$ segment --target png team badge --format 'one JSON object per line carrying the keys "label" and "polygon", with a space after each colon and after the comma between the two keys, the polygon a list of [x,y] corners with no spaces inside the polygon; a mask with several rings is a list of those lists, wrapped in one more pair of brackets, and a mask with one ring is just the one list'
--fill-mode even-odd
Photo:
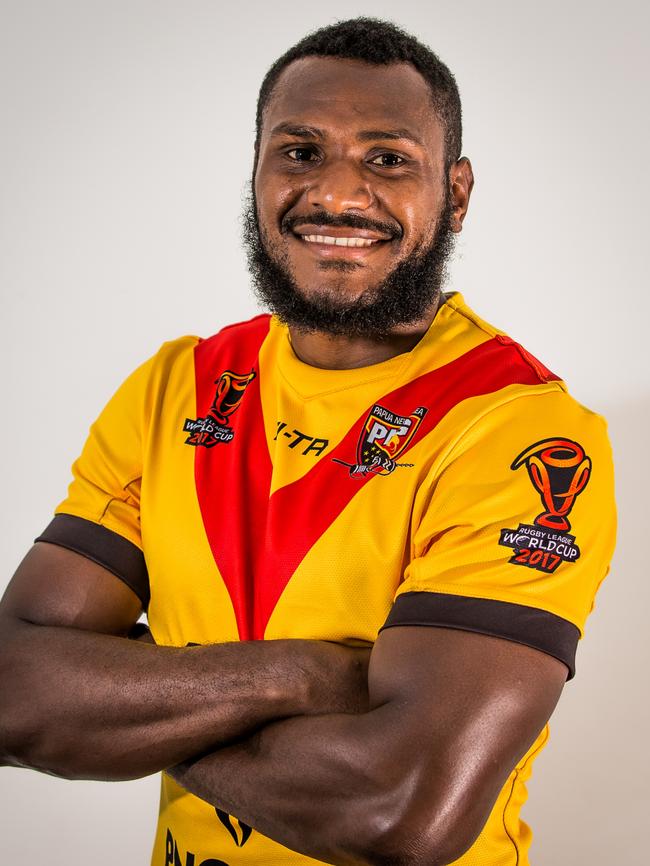
{"label": "png team badge", "polygon": [[535,443],[521,452],[511,465],[513,471],[525,466],[532,484],[540,496],[544,510],[535,519],[533,525],[520,524],[517,530],[502,529],[499,544],[513,548],[515,553],[509,561],[514,564],[523,565],[548,573],[553,573],[562,561],[573,562],[579,558],[581,552],[575,542],[575,536],[567,534],[571,527],[568,517],[577,497],[585,488],[591,475],[592,463],[579,443],[563,438],[550,438]]}
{"label": "png team badge", "polygon": [[227,370],[215,381],[216,389],[214,398],[206,417],[194,419],[187,418],[184,425],[183,430],[189,434],[184,444],[196,446],[212,447],[220,442],[230,442],[234,437],[234,432],[229,425],[230,416],[236,411],[243,397],[246,388],[256,375],[254,371],[244,375]]}
{"label": "png team badge", "polygon": [[396,468],[414,466],[409,463],[398,463],[397,459],[411,441],[428,410],[424,407],[419,407],[408,417],[398,415],[375,403],[366,419],[357,444],[356,463],[349,463],[333,457],[333,461],[348,467],[350,476],[361,477],[369,473],[383,475],[391,474]]}

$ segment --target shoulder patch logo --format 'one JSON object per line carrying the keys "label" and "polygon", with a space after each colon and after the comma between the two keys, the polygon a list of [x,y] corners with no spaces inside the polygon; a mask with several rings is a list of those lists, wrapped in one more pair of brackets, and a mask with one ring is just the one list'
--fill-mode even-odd
{"label": "shoulder patch logo", "polygon": [[541,496],[546,511],[537,516],[535,524],[552,529],[565,531],[571,528],[567,517],[573,506],[577,496],[587,485],[591,471],[591,461],[579,444],[571,440],[562,438],[551,438],[538,442],[522,451],[512,464],[510,469],[515,470],[525,464],[532,483]]}
{"label": "shoulder patch logo", "polygon": [[205,417],[194,419],[187,418],[184,425],[183,430],[190,434],[185,441],[186,445],[212,447],[220,442],[230,442],[234,437],[234,432],[229,425],[229,418],[237,409],[242,399],[246,388],[256,375],[254,371],[243,375],[227,370],[215,382],[216,386],[215,395],[208,413]]}
{"label": "shoulder patch logo", "polygon": [[348,463],[337,458],[332,458],[333,461],[348,467],[350,477],[362,477],[369,473],[389,476],[396,468],[411,468],[414,464],[397,462],[397,458],[411,441],[428,410],[424,407],[418,407],[407,417],[397,415],[376,403],[370,411],[362,428],[357,444],[356,463]]}
{"label": "shoulder patch logo", "polygon": [[499,544],[513,548],[515,553],[509,561],[515,564],[524,565],[548,573],[553,573],[562,561],[573,562],[581,555],[573,535],[567,534],[571,527],[568,517],[577,497],[585,488],[591,475],[592,463],[580,444],[572,440],[559,437],[541,440],[526,448],[515,459],[510,467],[514,472],[524,465],[535,489],[540,495],[545,510],[535,518],[534,525],[520,524],[517,530],[502,529]]}

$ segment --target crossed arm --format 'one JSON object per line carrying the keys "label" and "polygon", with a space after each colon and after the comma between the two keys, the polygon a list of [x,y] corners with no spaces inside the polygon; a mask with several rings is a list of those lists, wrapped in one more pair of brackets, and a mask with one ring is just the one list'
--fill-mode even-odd
{"label": "crossed arm", "polygon": [[[447,864],[458,858],[477,837],[507,776],[541,730],[556,705],[568,670],[553,657],[509,641],[452,629],[397,627],[382,631],[372,652],[368,680],[369,706],[362,683],[363,657],[350,651],[310,641],[276,641],[183,649],[149,646],[120,639],[140,613],[136,598],[115,577],[75,554],[43,545],[19,570],[1,608],[8,649],[0,668],[0,689],[13,695],[0,720],[3,762],[22,764],[74,778],[130,778],[167,767],[179,784],[287,846],[330,863]],[[249,737],[227,746],[229,739]],[[42,599],[34,611],[33,597]]]}
{"label": "crossed arm", "polygon": [[125,584],[102,567],[67,549],[44,543],[36,544],[18,569],[0,605],[0,763],[29,767],[72,779],[122,780],[143,777],[250,732],[269,721],[299,714],[357,711],[366,707],[366,651],[344,649],[329,643],[313,641],[264,641],[181,648],[157,646],[125,638],[141,613],[140,601]]}
{"label": "crossed arm", "polygon": [[172,776],[193,793],[240,818],[286,846],[330,863],[449,864],[462,855],[478,836],[508,775],[536,738],[554,708],[567,675],[564,664],[533,649],[496,638],[455,630],[423,627],[390,628],[380,633],[371,656],[369,676],[370,709],[366,714],[301,717],[268,725],[248,740],[172,769]]}

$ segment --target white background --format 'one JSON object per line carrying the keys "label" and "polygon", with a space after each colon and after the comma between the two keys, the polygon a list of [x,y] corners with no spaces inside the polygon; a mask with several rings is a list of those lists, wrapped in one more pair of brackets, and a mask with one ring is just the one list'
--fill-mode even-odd
{"label": "white background", "polygon": [[[620,528],[618,552],[578,653],[578,677],[568,685],[551,724],[551,742],[535,765],[530,799],[522,815],[533,827],[532,866],[606,866],[643,860],[648,810],[648,572],[647,568],[650,375],[647,346],[648,228],[647,12],[644,2],[555,2],[364,2],[219,4],[216,0],[55,0],[0,0],[0,282],[2,294],[2,586],[65,493],[70,467],[96,414],[123,377],[165,340],[187,332],[205,335],[255,312],[238,238],[241,197],[251,166],[256,93],[267,66],[308,29],[361,13],[394,19],[433,47],[455,72],[464,102],[465,152],[473,161],[477,183],[448,288],[461,289],[477,312],[508,332],[565,378],[576,398],[608,417],[617,463]],[[119,785],[65,782],[23,770],[0,769],[0,858],[11,864],[146,864],[157,808],[157,779]]]}

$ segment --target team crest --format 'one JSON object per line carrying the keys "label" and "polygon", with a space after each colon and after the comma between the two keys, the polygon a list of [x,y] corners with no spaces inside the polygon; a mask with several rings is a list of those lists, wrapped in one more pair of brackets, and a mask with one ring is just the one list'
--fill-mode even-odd
{"label": "team crest", "polygon": [[585,488],[591,475],[592,463],[580,444],[571,440],[559,437],[542,440],[525,449],[515,458],[510,468],[515,471],[525,466],[532,484],[540,496],[544,510],[535,519],[533,524],[520,524],[517,530],[502,529],[499,544],[513,548],[515,552],[509,561],[514,564],[523,565],[548,573],[553,573],[562,561],[573,562],[579,558],[581,552],[575,542],[575,537],[567,532],[571,527],[568,517],[578,496]]}
{"label": "team crest", "polygon": [[420,406],[408,417],[398,415],[375,403],[366,419],[357,444],[356,463],[349,463],[333,457],[333,461],[348,467],[350,477],[362,477],[368,474],[390,475],[396,468],[405,467],[411,468],[414,464],[397,462],[397,458],[406,448],[413,438],[428,409]]}
{"label": "team crest", "polygon": [[186,418],[183,430],[189,434],[184,444],[195,446],[211,447],[221,442],[230,442],[234,437],[234,432],[229,425],[231,416],[237,409],[243,397],[246,388],[256,375],[254,371],[242,376],[227,369],[215,382],[216,386],[215,396],[206,417],[194,419]]}

